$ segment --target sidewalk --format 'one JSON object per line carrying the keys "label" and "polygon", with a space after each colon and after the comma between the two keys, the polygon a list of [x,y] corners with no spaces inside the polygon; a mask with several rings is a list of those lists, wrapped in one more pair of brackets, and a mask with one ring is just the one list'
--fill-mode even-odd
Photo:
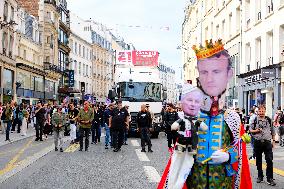
{"label": "sidewalk", "polygon": [[[30,124],[29,127],[27,131],[27,135],[25,136],[21,136],[21,133],[17,133],[17,131],[14,131],[12,134],[10,131],[10,134],[11,143],[33,136],[35,136],[35,132],[36,134],[34,127],[33,128]],[[0,146],[2,146],[10,143],[10,142],[6,141],[5,142],[6,136],[5,134],[0,134]]]}

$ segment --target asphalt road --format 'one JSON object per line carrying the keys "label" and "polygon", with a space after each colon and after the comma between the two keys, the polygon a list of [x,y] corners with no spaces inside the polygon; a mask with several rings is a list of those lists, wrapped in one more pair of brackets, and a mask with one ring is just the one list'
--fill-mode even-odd
{"label": "asphalt road", "polygon": [[[96,189],[155,189],[169,157],[167,150],[166,138],[162,132],[158,139],[152,139],[154,153],[140,153],[140,140],[136,138],[131,138],[127,141],[129,145],[124,145],[121,152],[115,153],[111,149],[105,150],[103,142],[96,145],[90,145],[90,152],[78,152],[78,145],[69,146],[67,139],[64,145],[65,153],[55,152],[52,138],[42,142],[35,142],[33,137],[22,140],[9,144],[0,147],[0,189],[12,189],[16,188],[23,189],[29,189],[74,188],[85,189],[89,188]],[[265,183],[256,184],[256,169],[254,165],[251,165],[251,171],[253,179],[254,189],[267,189],[271,188],[280,189],[284,189],[284,157],[284,148],[277,147],[274,151],[276,173],[274,175],[277,185],[276,187],[269,186]],[[250,147],[247,151],[251,152]]]}

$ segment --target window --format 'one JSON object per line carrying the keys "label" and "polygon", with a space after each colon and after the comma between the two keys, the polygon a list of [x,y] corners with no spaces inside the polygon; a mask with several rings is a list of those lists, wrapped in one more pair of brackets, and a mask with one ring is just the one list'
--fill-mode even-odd
{"label": "window", "polygon": [[10,57],[10,52],[12,56],[13,47],[14,39],[12,35],[10,35],[9,49],[9,55]]}
{"label": "window", "polygon": [[14,7],[11,7],[11,10],[10,21],[14,21]]}
{"label": "window", "polygon": [[239,6],[236,10],[236,33],[237,35],[240,31],[240,19],[241,17],[240,12],[240,8]]}
{"label": "window", "polygon": [[79,56],[81,56],[81,45],[79,43]]}
{"label": "window", "polygon": [[256,69],[262,68],[261,67],[261,37],[257,37],[259,38],[256,38],[255,43],[255,55],[256,65]]}
{"label": "window", "polygon": [[77,54],[77,42],[75,42],[75,48],[74,46],[75,54]]}
{"label": "window", "polygon": [[266,47],[267,61],[267,65],[272,65],[273,63],[273,31],[269,31],[271,32],[267,32],[267,34],[266,39],[267,37]]}
{"label": "window", "polygon": [[233,37],[232,36],[232,13],[230,13],[229,16],[229,24],[228,22],[229,26],[229,38]]}
{"label": "window", "polygon": [[83,64],[83,76],[85,76],[85,64]]}
{"label": "window", "polygon": [[6,32],[3,32],[3,37],[2,41],[3,53],[4,54],[6,55],[8,43],[8,36]]}
{"label": "window", "polygon": [[273,4],[274,6],[273,0],[266,0],[266,14],[268,15],[273,12],[274,7]]}
{"label": "window", "polygon": [[83,45],[83,58],[85,58],[85,47]]}
{"label": "window", "polygon": [[12,89],[13,89],[13,76],[14,72],[12,70],[4,69],[3,74],[3,88]]}
{"label": "window", "polygon": [[8,19],[8,4],[5,0],[4,7],[4,13],[3,11],[4,15],[3,13],[4,21],[6,21],[7,23]]}
{"label": "window", "polygon": [[81,62],[79,62],[79,69],[78,70],[80,76],[81,74]]}
{"label": "window", "polygon": [[23,59],[26,60],[26,50],[24,50],[23,53]]}
{"label": "window", "polygon": [[88,65],[86,65],[86,74],[87,78],[89,75],[88,69]]}

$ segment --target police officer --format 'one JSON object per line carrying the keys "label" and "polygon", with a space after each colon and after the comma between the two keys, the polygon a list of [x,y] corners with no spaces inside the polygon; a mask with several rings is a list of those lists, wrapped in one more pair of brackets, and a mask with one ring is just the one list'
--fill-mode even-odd
{"label": "police officer", "polygon": [[122,102],[120,101],[118,101],[117,108],[116,108],[111,112],[109,120],[109,127],[112,129],[113,133],[113,142],[114,152],[117,152],[121,150],[122,142],[123,144],[124,132],[125,128],[129,129],[129,115],[128,111],[124,108],[122,106]]}
{"label": "police officer", "polygon": [[146,152],[145,149],[145,142],[147,142],[148,146],[148,152],[154,152],[151,149],[152,146],[149,134],[149,129],[151,126],[152,122],[152,118],[150,112],[146,110],[146,105],[142,104],[144,105],[141,105],[141,110],[137,115],[137,121],[138,127],[140,131],[141,135],[141,145],[142,149],[141,152]]}

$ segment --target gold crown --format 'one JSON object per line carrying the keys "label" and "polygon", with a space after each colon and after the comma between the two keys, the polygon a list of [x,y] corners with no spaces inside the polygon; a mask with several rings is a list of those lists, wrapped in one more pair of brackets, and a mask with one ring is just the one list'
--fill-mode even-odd
{"label": "gold crown", "polygon": [[217,40],[213,45],[212,38],[209,43],[207,39],[205,42],[205,47],[203,47],[200,43],[200,47],[198,49],[195,44],[194,46],[193,44],[192,48],[195,52],[197,59],[198,60],[210,57],[224,50],[224,44],[223,44],[221,39]]}

